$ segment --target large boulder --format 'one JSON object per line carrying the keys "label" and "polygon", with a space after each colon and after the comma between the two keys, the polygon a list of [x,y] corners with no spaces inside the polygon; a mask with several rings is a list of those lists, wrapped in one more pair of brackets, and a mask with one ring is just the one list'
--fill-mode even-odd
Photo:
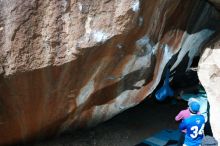
{"label": "large boulder", "polygon": [[130,107],[134,106],[139,103],[155,89],[161,78],[165,66],[168,62],[172,64],[172,70],[176,68],[182,60],[186,59],[187,64],[182,68],[186,69],[191,65],[193,57],[199,52],[203,45],[219,28],[219,12],[206,1],[176,0],[82,0],[0,0],[0,7],[0,121],[0,145],[29,140],[33,138],[39,139],[48,135],[57,134],[69,128],[76,128],[92,126],[108,119]]}
{"label": "large boulder", "polygon": [[219,93],[220,85],[220,37],[217,37],[217,38],[210,42],[206,49],[205,50],[200,60],[199,64],[199,68],[198,72],[199,78],[207,93],[209,104],[210,102],[210,121],[214,137],[220,142],[220,126],[218,118],[219,120],[220,118],[220,91]]}

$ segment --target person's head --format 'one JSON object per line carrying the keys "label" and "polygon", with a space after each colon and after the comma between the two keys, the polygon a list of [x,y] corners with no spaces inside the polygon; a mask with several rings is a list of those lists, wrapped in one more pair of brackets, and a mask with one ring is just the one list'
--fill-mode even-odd
{"label": "person's head", "polygon": [[190,98],[188,102],[189,109],[191,113],[196,114],[198,113],[200,108],[200,104],[198,100],[194,98]]}

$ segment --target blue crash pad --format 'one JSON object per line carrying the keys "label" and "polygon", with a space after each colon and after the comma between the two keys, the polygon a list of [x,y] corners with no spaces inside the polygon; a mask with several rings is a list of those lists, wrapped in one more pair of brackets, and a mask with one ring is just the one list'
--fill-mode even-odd
{"label": "blue crash pad", "polygon": [[141,143],[135,146],[142,146],[140,145],[151,146],[163,146],[167,144],[167,143],[172,141],[175,144],[171,144],[168,146],[173,146],[177,145],[178,140],[179,141],[181,134],[182,133],[178,130],[163,130],[146,139]]}

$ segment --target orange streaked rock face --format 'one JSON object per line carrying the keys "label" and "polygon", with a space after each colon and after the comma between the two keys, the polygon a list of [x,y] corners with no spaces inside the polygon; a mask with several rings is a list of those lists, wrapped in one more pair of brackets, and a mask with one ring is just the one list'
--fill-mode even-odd
{"label": "orange streaked rock face", "polygon": [[166,64],[175,56],[172,69],[176,67],[186,55],[188,59],[188,66],[190,66],[193,56],[199,52],[202,46],[219,28],[219,13],[210,4],[203,1],[179,0],[106,0],[62,0],[58,1],[50,0],[9,0],[0,2],[0,81],[0,145],[33,139],[37,140],[48,135],[56,134],[68,128],[77,128],[91,126],[106,120],[123,111],[139,103],[155,89],[159,82]]}

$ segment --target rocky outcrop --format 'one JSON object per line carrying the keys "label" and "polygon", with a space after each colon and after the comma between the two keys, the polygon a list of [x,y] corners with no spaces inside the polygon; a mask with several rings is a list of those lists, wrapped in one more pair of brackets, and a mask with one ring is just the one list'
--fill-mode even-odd
{"label": "rocky outcrop", "polygon": [[211,5],[205,1],[177,0],[106,0],[62,0],[58,1],[52,0],[6,0],[0,2],[0,71],[1,75],[0,80],[0,144],[13,143],[21,140],[25,141],[33,138],[38,139],[48,135],[59,133],[68,128],[91,126],[108,119],[120,112],[139,103],[155,89],[161,78],[165,65],[169,62],[174,70],[185,57],[188,63],[183,69],[189,67],[194,56],[199,52],[202,47],[219,28],[219,12]]}
{"label": "rocky outcrop", "polygon": [[220,94],[219,90],[220,86],[220,43],[220,37],[217,37],[217,38],[210,42],[206,49],[205,50],[200,60],[199,64],[199,68],[198,73],[200,80],[204,87],[207,93],[209,104],[210,102],[210,121],[213,133],[215,138],[220,142],[220,127],[219,123],[217,119],[220,119]]}

